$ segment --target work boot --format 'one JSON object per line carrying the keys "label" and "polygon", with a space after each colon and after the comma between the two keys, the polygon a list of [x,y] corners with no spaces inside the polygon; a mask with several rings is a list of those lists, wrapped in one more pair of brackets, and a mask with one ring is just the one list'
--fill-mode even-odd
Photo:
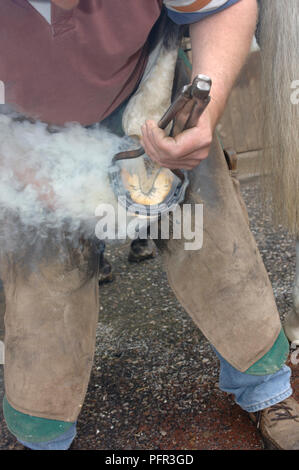
{"label": "work boot", "polygon": [[256,423],[257,427],[261,433],[264,444],[266,449],[277,450],[299,450],[299,405],[294,398],[290,397],[281,402],[256,413],[249,413],[251,419]]}
{"label": "work boot", "polygon": [[139,262],[154,257],[155,251],[154,245],[151,239],[140,239],[138,238],[131,243],[128,259],[129,262]]}

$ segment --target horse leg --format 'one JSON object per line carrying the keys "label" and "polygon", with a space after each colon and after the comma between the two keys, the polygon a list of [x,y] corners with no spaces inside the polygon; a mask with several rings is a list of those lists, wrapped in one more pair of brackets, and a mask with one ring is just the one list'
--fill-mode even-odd
{"label": "horse leg", "polygon": [[293,293],[293,303],[294,301],[293,311],[289,315],[286,320],[284,326],[285,332],[289,340],[294,344],[299,345],[299,239],[297,239],[296,246],[296,278]]}

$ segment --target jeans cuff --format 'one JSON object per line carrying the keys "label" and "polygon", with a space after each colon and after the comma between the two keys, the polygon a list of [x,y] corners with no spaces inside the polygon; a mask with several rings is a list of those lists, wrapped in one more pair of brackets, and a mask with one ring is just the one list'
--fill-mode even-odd
{"label": "jeans cuff", "polygon": [[293,393],[293,391],[291,387],[288,388],[288,389],[278,395],[275,396],[268,400],[246,407],[244,407],[240,405],[244,410],[251,413],[259,411],[274,405],[290,397]]}
{"label": "jeans cuff", "polygon": [[32,450],[68,450],[76,436],[76,423],[74,423],[71,428],[60,436],[55,439],[45,442],[41,442],[35,443],[23,441],[19,439],[18,440],[21,444],[28,448]]}

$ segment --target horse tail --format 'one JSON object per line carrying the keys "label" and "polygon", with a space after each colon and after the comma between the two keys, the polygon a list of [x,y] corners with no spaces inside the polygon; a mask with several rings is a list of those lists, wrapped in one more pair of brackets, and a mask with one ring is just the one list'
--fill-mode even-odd
{"label": "horse tail", "polygon": [[260,16],[258,32],[259,43],[261,47],[262,69],[262,99],[264,111],[263,133],[264,137],[264,149],[262,161],[263,186],[265,199],[272,209],[275,223],[284,226],[294,235],[299,236],[299,55],[299,0],[260,0]]}

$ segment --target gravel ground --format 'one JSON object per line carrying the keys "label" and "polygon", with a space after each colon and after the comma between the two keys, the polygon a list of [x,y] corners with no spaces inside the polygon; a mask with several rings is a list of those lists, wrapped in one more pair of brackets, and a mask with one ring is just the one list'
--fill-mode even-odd
{"label": "gravel ground", "polygon": [[[101,306],[97,334],[97,346],[94,365],[86,399],[78,424],[78,435],[71,449],[112,449],[116,450],[163,449],[262,449],[261,439],[245,413],[233,402],[232,397],[223,394],[218,388],[218,362],[209,345],[176,300],[167,283],[166,277],[161,268],[161,259],[159,254],[152,260],[132,265],[127,262],[128,246],[111,249],[107,252],[115,273],[115,282],[100,287]],[[252,230],[256,238],[272,283],[280,313],[282,318],[290,311],[292,304],[292,287],[295,269],[295,242],[282,229],[274,230],[269,219],[262,215],[257,181],[242,182],[242,192],[248,208]],[[21,448],[9,433],[0,414],[0,449],[16,449]],[[295,372],[295,377],[299,376],[299,371]]]}

